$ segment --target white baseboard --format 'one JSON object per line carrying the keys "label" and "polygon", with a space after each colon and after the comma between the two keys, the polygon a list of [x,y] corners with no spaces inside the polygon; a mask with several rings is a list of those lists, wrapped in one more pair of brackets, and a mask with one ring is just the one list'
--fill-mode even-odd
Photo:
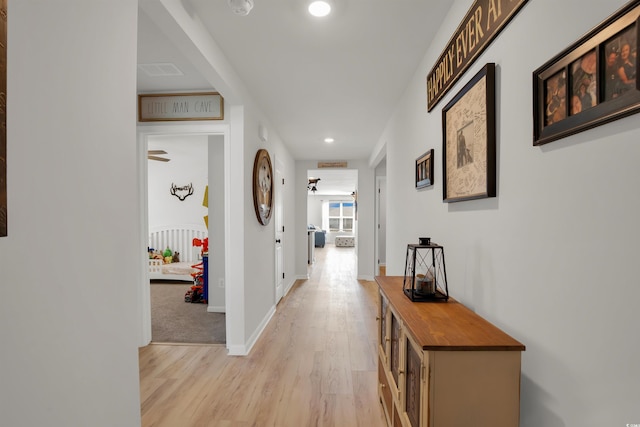
{"label": "white baseboard", "polygon": [[214,313],[226,313],[226,309],[225,306],[207,306],[207,312]]}
{"label": "white baseboard", "polygon": [[228,355],[233,356],[246,356],[247,354],[245,346],[241,345],[236,346],[232,345],[227,345]]}
{"label": "white baseboard", "polygon": [[374,276],[359,275],[357,278],[357,280],[374,281]]}
{"label": "white baseboard", "polygon": [[286,286],[285,287],[283,294],[283,297],[287,295],[294,285],[296,281],[295,279],[292,281]]}
{"label": "white baseboard", "polygon": [[228,355],[237,356],[244,356],[248,355],[262,333],[275,313],[275,308],[273,305],[258,327],[251,336],[247,342],[243,345],[227,345]]}

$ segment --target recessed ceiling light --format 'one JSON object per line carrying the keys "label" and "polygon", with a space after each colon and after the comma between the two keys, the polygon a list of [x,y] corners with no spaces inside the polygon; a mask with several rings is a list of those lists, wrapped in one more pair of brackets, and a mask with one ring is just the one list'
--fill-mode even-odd
{"label": "recessed ceiling light", "polygon": [[322,17],[326,16],[331,12],[331,8],[330,4],[326,1],[321,0],[317,0],[310,3],[308,7],[308,10],[311,15],[318,17]]}
{"label": "recessed ceiling light", "polygon": [[327,143],[332,143],[334,142],[334,138],[328,137],[323,140]]}

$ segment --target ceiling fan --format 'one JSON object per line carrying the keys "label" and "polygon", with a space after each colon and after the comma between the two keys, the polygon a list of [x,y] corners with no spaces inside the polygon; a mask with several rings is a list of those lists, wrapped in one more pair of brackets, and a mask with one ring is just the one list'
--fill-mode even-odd
{"label": "ceiling fan", "polygon": [[148,150],[148,159],[151,160],[166,162],[170,161],[170,159],[165,157],[161,157],[158,155],[164,155],[168,154],[166,151],[162,150]]}

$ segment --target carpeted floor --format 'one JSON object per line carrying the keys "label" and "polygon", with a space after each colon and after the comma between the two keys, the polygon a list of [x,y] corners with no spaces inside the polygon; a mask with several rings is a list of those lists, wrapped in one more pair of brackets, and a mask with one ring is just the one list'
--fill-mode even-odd
{"label": "carpeted floor", "polygon": [[190,289],[191,284],[184,282],[159,282],[153,281],[151,285],[151,306],[152,342],[191,343],[222,344],[226,342],[225,313],[207,313],[207,304],[184,302],[184,295]]}

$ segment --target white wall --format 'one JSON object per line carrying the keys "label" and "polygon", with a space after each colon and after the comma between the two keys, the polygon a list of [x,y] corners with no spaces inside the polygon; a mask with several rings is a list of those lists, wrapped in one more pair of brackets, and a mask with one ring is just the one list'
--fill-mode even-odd
{"label": "white wall", "polygon": [[[615,11],[624,1],[598,0],[593,2],[540,0],[529,2],[430,114],[426,112],[425,77],[471,4],[472,0],[457,0],[418,69],[380,141],[387,141],[388,211],[387,274],[402,275],[406,245],[426,235],[445,247],[450,294],[525,344],[528,349],[522,354],[521,427],[618,426],[640,422],[639,354],[640,344],[637,335],[639,290],[638,281],[640,192],[636,191],[640,176],[639,115],[632,116],[540,147],[532,147],[532,72]],[[498,198],[447,204],[442,202],[442,158],[441,113],[443,107],[486,62],[496,62]],[[414,190],[412,165],[416,157],[430,148],[435,148],[435,186],[423,191]]]}
{"label": "white wall", "polygon": [[225,312],[226,308],[225,289],[224,290],[225,280],[226,257],[225,250],[225,197],[224,193],[225,183],[224,152],[224,135],[211,135],[207,137],[208,147],[208,168],[209,196],[208,200],[209,244],[209,264],[208,275],[209,283],[208,296],[208,312]]}
{"label": "white wall", "polygon": [[[148,150],[161,149],[165,150],[169,154],[160,156],[170,158],[170,162],[148,161],[148,195],[149,227],[186,224],[205,226],[204,218],[208,213],[208,209],[202,205],[206,187],[208,183],[208,135],[156,135],[148,137]],[[186,186],[193,185],[194,193],[188,196],[182,201],[170,193],[170,188],[174,185],[178,187]]]}
{"label": "white wall", "polygon": [[137,285],[140,278],[137,177],[135,124],[137,4],[129,1],[33,0],[10,2],[8,34],[8,193],[9,237],[0,238],[0,342],[0,426],[136,426],[140,424],[138,353]]}
{"label": "white wall", "polygon": [[316,195],[308,194],[307,199],[307,223],[312,224],[319,228],[323,228],[322,219],[322,207],[323,201],[331,199],[332,200],[331,196],[320,195]]}
{"label": "white wall", "polygon": [[[274,158],[278,157],[285,167],[285,187],[289,186],[287,179],[293,164],[290,156],[275,132],[268,130],[269,138],[266,142],[260,140],[258,131],[261,121],[256,109],[248,107],[245,116],[245,147],[244,160],[245,164],[244,195],[244,201],[246,208],[244,212],[245,227],[245,289],[246,330],[247,346],[252,346],[259,334],[275,311],[275,222],[273,214],[268,224],[264,225],[259,223],[255,212],[253,198],[253,167],[257,151],[263,148],[268,151],[271,159],[272,167],[276,168]],[[285,259],[291,255],[289,245],[291,245],[290,233],[286,230],[293,230],[290,224],[288,215],[285,208],[285,232],[283,239],[283,246],[285,253]],[[290,288],[293,278],[290,267],[285,262],[285,288]]]}

